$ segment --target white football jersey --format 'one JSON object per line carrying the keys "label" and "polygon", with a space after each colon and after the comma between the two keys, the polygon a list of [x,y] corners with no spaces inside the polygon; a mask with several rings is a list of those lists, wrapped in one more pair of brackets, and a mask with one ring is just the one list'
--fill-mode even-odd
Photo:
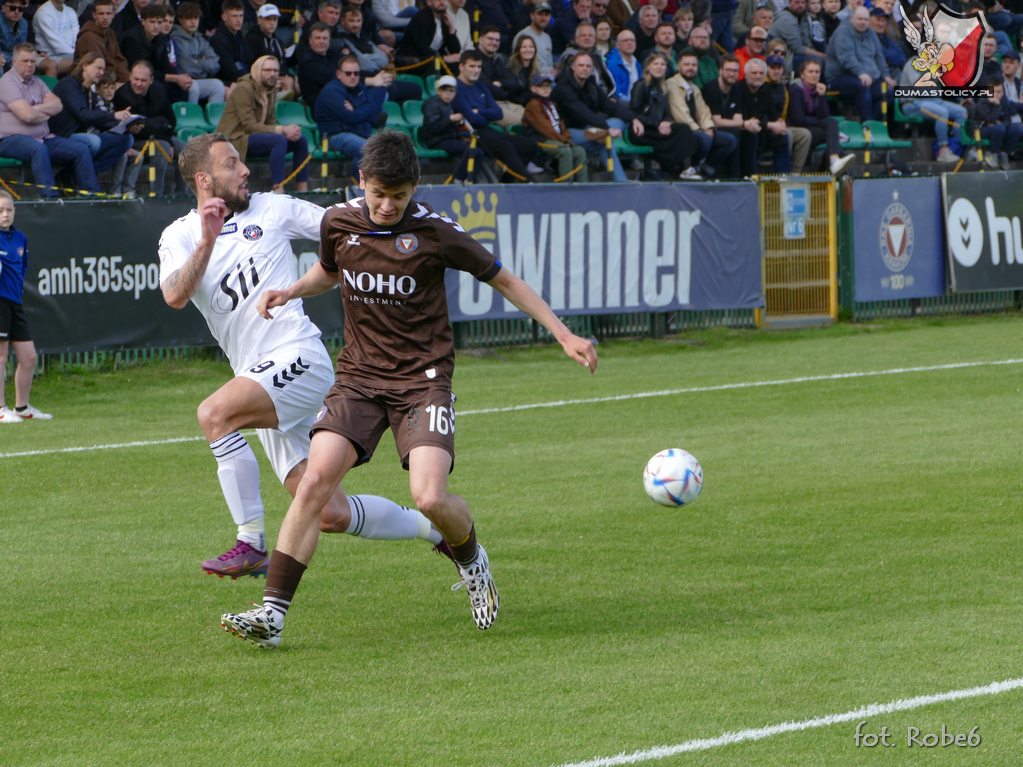
{"label": "white football jersey", "polygon": [[[284,195],[257,193],[251,195],[249,209],[227,218],[215,245],[199,289],[191,299],[204,316],[211,331],[237,374],[257,364],[260,358],[283,344],[321,334],[305,314],[302,301],[297,299],[273,310],[274,320],[264,320],[255,309],[259,297],[265,290],[284,290],[297,280],[297,262],[290,240],[299,238],[318,241],[324,209],[312,203]],[[186,263],[196,249],[201,239],[201,218],[195,209],[169,225],[163,232],[159,246],[161,283]]]}

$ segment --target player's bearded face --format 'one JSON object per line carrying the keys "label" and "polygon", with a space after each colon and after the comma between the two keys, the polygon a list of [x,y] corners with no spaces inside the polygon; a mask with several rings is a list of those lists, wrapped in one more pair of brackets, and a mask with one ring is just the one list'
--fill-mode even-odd
{"label": "player's bearded face", "polygon": [[250,199],[246,184],[247,180],[236,178],[233,174],[229,179],[221,176],[214,176],[211,185],[211,196],[222,198],[228,209],[234,212],[243,212],[249,207]]}

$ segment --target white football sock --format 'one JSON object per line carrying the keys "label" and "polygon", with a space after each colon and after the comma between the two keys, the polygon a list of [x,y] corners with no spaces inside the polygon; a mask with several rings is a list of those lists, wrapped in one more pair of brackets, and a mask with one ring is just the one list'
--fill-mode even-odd
{"label": "white football sock", "polygon": [[351,524],[345,533],[367,539],[396,540],[421,538],[436,544],[443,539],[426,517],[417,510],[401,506],[386,498],[368,495],[353,495],[348,498],[352,514]]}
{"label": "white football sock", "polygon": [[218,476],[226,502],[235,523],[240,526],[257,519],[262,520],[264,512],[260,491],[260,474],[258,462],[252,449],[241,435],[236,431],[209,443],[218,464]]}
{"label": "white football sock", "polygon": [[238,526],[238,530],[237,539],[249,544],[253,548],[260,552],[267,552],[266,543],[264,518],[260,517]]}

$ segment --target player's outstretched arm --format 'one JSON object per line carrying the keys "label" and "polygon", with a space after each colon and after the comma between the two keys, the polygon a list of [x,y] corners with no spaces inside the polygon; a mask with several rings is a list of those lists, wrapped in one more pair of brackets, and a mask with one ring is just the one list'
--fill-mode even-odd
{"label": "player's outstretched arm", "polygon": [[496,277],[487,283],[519,309],[545,327],[562,346],[567,355],[589,369],[591,373],[595,372],[598,361],[597,354],[591,342],[573,334],[557,317],[548,305],[527,283],[503,267]]}
{"label": "player's outstretched arm", "polygon": [[296,298],[302,298],[321,294],[334,287],[338,284],[337,274],[326,271],[318,261],[302,277],[286,289],[278,291],[274,290],[266,291],[261,295],[257,304],[257,312],[265,319],[274,319],[269,309],[285,305],[289,301]]}
{"label": "player's outstretched arm", "polygon": [[194,251],[185,263],[177,270],[168,276],[161,284],[161,289],[167,304],[176,309],[182,309],[199,289],[207,268],[217,238],[222,230],[227,208],[223,200],[219,198],[211,198],[203,203],[198,210],[202,223],[202,236]]}

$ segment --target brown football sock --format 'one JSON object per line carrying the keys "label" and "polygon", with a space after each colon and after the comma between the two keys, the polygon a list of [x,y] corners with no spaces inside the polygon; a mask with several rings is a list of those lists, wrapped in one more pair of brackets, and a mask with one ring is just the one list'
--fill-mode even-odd
{"label": "brown football sock", "polygon": [[288,609],[307,566],[290,556],[275,549],[272,553],[267,575],[266,585],[264,595],[264,605],[280,614],[281,618],[286,614]]}
{"label": "brown football sock", "polygon": [[458,543],[452,543],[449,541],[455,561],[463,568],[467,568],[473,563],[477,556],[478,548],[474,523],[469,533],[464,540]]}

